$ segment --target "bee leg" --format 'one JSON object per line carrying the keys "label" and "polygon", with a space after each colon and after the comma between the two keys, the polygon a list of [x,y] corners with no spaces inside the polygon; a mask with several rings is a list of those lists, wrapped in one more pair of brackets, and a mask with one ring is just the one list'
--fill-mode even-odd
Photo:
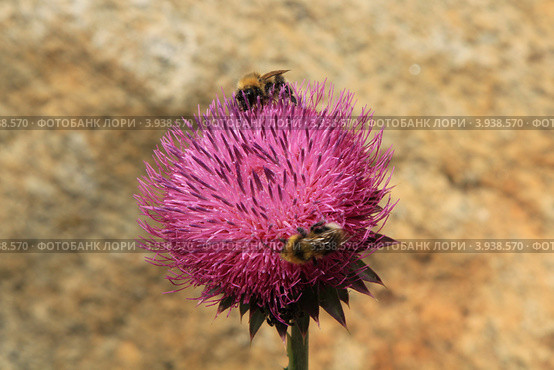
{"label": "bee leg", "polygon": [[236,96],[236,99],[239,104],[241,109],[245,112],[248,108],[246,95],[244,91],[239,91]]}
{"label": "bee leg", "polygon": [[307,232],[302,227],[298,227],[297,230],[302,237],[307,237]]}
{"label": "bee leg", "polygon": [[323,221],[321,221],[311,226],[310,231],[312,232],[316,232],[317,234],[317,231],[316,231],[319,227],[324,225],[326,223]]}
{"label": "bee leg", "polygon": [[266,92],[268,92],[268,95],[272,95],[275,101],[279,96],[283,89],[283,96],[289,98],[292,103],[296,104],[297,100],[293,93],[291,88],[285,81],[283,77],[279,75],[275,77],[275,82],[270,82],[266,83],[265,88]]}
{"label": "bee leg", "polygon": [[296,104],[297,102],[297,100],[294,95],[291,88],[286,84],[284,84],[284,93],[288,96],[292,103]]}
{"label": "bee leg", "polygon": [[318,266],[318,262],[316,258],[314,257],[313,256],[312,261],[314,265],[314,266]]}

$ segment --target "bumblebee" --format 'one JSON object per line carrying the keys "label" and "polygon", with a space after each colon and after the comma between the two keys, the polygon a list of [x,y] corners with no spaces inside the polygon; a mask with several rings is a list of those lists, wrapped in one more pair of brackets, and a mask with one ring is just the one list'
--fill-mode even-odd
{"label": "bumblebee", "polygon": [[303,264],[311,260],[315,262],[319,259],[339,249],[347,240],[346,232],[336,223],[330,223],[318,222],[311,227],[309,234],[302,228],[297,229],[299,233],[291,236],[287,240],[283,240],[284,246],[280,252],[281,258],[291,263],[298,264]]}
{"label": "bumblebee", "polygon": [[295,105],[297,101],[293,94],[291,89],[285,81],[283,74],[290,70],[275,70],[262,75],[256,72],[249,73],[241,78],[238,83],[237,86],[236,98],[242,110],[246,110],[256,104],[259,96],[262,104],[263,104],[272,99],[279,94],[282,88],[284,88],[284,93]]}

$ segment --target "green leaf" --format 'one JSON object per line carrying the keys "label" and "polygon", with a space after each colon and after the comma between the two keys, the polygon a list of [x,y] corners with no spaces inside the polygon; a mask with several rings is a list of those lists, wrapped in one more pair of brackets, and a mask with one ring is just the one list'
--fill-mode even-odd
{"label": "green leaf", "polygon": [[306,315],[308,314],[304,314],[302,315],[296,319],[296,324],[298,327],[301,333],[303,338],[305,338],[308,332],[310,320],[310,316]]}
{"label": "green leaf", "polygon": [[248,303],[242,303],[242,301],[239,305],[239,310],[241,318],[241,321],[245,313],[249,310],[250,306]]}
{"label": "green leaf", "polygon": [[399,243],[398,241],[393,239],[389,237],[378,233],[374,233],[370,242],[370,243],[378,246],[378,248],[382,248],[386,246],[394,245]]}
{"label": "green leaf", "polygon": [[218,307],[218,314],[224,311],[233,305],[235,301],[235,298],[232,296],[225,296],[227,297],[223,297]]}
{"label": "green leaf", "polygon": [[286,341],[288,325],[285,324],[279,321],[276,321],[275,323],[275,327],[277,331],[283,342],[285,342]]}
{"label": "green leaf", "polygon": [[317,322],[318,322],[319,318],[319,302],[317,290],[313,288],[307,288],[302,291],[302,295],[299,301],[299,304],[303,311],[305,312]]}
{"label": "green leaf", "polygon": [[363,294],[367,295],[372,296],[372,295],[362,280],[357,276],[352,276],[349,281],[350,285],[350,289],[351,288]]}
{"label": "green leaf", "polygon": [[252,340],[266,318],[266,315],[257,307],[251,307],[250,311],[249,324],[250,339]]}
{"label": "green leaf", "polygon": [[357,260],[351,264],[351,268],[352,272],[367,282],[376,283],[384,286],[383,282],[375,272],[361,260]]}
{"label": "green leaf", "polygon": [[210,296],[214,296],[218,294],[219,294],[220,288],[218,287],[210,287],[206,286],[203,291],[202,295],[206,295],[205,294]]}
{"label": "green leaf", "polygon": [[346,304],[349,305],[349,297],[348,290],[345,288],[337,288],[337,292],[340,300]]}
{"label": "green leaf", "polygon": [[345,317],[338,295],[337,290],[335,287],[320,285],[319,294],[319,302],[322,308],[328,313],[343,326],[346,328],[346,324]]}

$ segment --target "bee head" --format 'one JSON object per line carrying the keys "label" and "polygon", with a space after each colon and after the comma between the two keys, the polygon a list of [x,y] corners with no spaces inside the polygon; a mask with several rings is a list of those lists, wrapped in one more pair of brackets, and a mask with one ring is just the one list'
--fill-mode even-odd
{"label": "bee head", "polygon": [[292,246],[296,245],[297,242],[303,238],[300,234],[296,234],[289,237],[289,239],[285,241],[285,248],[287,248],[287,246]]}

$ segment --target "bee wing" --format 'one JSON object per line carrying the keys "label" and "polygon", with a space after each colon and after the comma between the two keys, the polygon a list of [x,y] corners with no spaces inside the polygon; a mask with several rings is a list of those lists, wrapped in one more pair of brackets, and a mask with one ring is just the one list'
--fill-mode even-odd
{"label": "bee wing", "polygon": [[266,80],[274,76],[283,74],[291,70],[276,70],[267,73],[261,76],[261,80]]}

